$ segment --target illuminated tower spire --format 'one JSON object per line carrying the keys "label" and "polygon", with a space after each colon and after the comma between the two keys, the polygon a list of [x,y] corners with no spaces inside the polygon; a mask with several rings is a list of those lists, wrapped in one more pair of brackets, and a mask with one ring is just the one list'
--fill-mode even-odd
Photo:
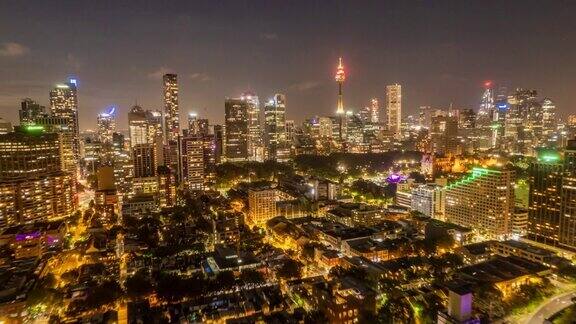
{"label": "illuminated tower spire", "polygon": [[345,113],[344,109],[343,100],[342,90],[342,86],[346,78],[344,68],[342,63],[342,59],[340,56],[339,60],[339,64],[337,68],[337,72],[335,76],[335,79],[338,84],[339,88],[338,96],[337,109],[337,114],[343,114]]}

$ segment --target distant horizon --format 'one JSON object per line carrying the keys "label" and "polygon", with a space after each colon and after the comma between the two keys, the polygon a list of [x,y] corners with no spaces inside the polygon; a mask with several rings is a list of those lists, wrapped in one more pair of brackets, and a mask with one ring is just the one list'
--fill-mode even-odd
{"label": "distant horizon", "polygon": [[339,56],[343,57],[347,78],[344,87],[344,107],[355,111],[369,104],[371,98],[378,98],[383,109],[386,84],[400,83],[403,88],[402,116],[415,115],[419,106],[446,109],[451,103],[456,108],[471,108],[477,112],[486,79],[506,86],[510,92],[516,88],[536,89],[541,99],[548,97],[555,103],[559,116],[566,117],[576,106],[572,88],[576,81],[576,67],[572,61],[576,54],[576,28],[571,22],[571,13],[576,11],[576,4],[552,2],[543,7],[540,1],[462,3],[458,1],[383,3],[379,1],[365,1],[361,7],[345,1],[301,1],[272,4],[266,1],[220,3],[208,1],[158,3],[148,2],[134,6],[107,1],[94,2],[38,1],[26,7],[15,1],[5,1],[0,4],[0,86],[0,117],[17,124],[20,99],[29,97],[48,108],[48,93],[53,86],[75,76],[78,80],[79,124],[82,130],[95,128],[97,114],[112,106],[118,107],[117,122],[119,130],[127,127],[127,111],[136,102],[145,109],[163,110],[161,76],[169,72],[178,74],[181,123],[185,126],[187,113],[192,111],[214,123],[222,123],[224,114],[224,99],[249,91],[255,92],[263,102],[278,92],[287,96],[287,118],[300,123],[307,117],[332,115],[336,110],[337,84],[333,79]]}

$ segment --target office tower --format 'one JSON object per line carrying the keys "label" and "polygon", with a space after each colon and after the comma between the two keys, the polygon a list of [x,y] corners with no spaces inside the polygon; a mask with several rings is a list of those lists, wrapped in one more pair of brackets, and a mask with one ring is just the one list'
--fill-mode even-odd
{"label": "office tower", "polygon": [[218,164],[222,162],[222,157],[224,156],[225,152],[225,126],[221,125],[213,125],[214,139],[214,164]]}
{"label": "office tower", "polygon": [[133,166],[130,152],[127,148],[126,141],[124,135],[120,133],[114,132],[112,135],[112,141],[113,159],[114,173],[115,185],[119,194],[123,195],[129,193],[131,188],[130,180],[133,176]]}
{"label": "office tower", "polygon": [[178,91],[177,74],[166,74],[163,76],[164,94],[164,105],[166,140],[169,141],[176,141],[180,133],[179,115],[178,96]]}
{"label": "office tower", "polygon": [[285,161],[287,160],[286,147],[287,142],[286,133],[286,97],[282,94],[276,94],[273,99],[269,100],[264,108],[265,132],[265,137],[268,154],[269,159]]}
{"label": "office tower", "polygon": [[227,161],[245,161],[249,159],[248,142],[249,144],[249,105],[247,101],[241,98],[242,99],[226,99],[225,104],[225,156]]}
{"label": "office tower", "polygon": [[6,134],[10,132],[12,132],[13,128],[10,122],[7,121],[0,117],[0,134]]}
{"label": "office tower", "polygon": [[401,135],[401,118],[402,114],[401,95],[401,85],[397,84],[392,85],[386,85],[386,106],[388,122],[388,130],[393,132],[395,138],[399,139]]}
{"label": "office tower", "polygon": [[335,80],[338,84],[338,92],[337,109],[336,113],[339,115],[343,115],[345,112],[344,108],[343,99],[342,86],[346,79],[346,76],[341,56],[339,59],[339,63],[337,69],[336,75],[335,76]]}
{"label": "office tower", "polygon": [[248,122],[248,156],[249,160],[258,161],[262,161],[264,157],[264,146],[263,135],[260,118],[260,105],[258,96],[252,93],[245,93],[241,95],[241,100],[245,101],[247,106]]}
{"label": "office tower", "polygon": [[537,93],[535,90],[517,89],[513,95],[508,97],[508,109],[505,122],[505,128],[504,132],[506,145],[507,150],[511,153],[522,154],[532,154],[535,147],[538,147],[538,133],[541,133],[542,119],[542,106],[537,100]]}
{"label": "office tower", "polygon": [[568,141],[567,146],[564,152],[563,177],[561,191],[560,234],[560,245],[572,249],[576,249],[576,139]]}
{"label": "office tower", "polygon": [[205,167],[204,162],[204,142],[201,136],[190,135],[182,139],[182,158],[183,180],[189,190],[204,190],[204,171]]}
{"label": "office tower", "polygon": [[75,135],[73,131],[70,127],[71,122],[69,117],[52,116],[44,114],[36,117],[34,123],[36,125],[43,127],[45,132],[50,133],[59,133],[61,136],[61,153],[62,167],[64,171],[69,172],[74,176],[76,176],[78,160],[75,158],[74,151],[74,141]]}
{"label": "office tower", "polygon": [[379,123],[380,121],[380,110],[379,103],[378,99],[374,98],[371,99],[370,108],[370,122],[373,123]]}
{"label": "office tower", "polygon": [[153,144],[139,144],[132,147],[132,158],[134,166],[134,178],[138,178],[155,177],[157,168],[157,154],[159,154],[157,147]]}
{"label": "office tower", "polygon": [[131,146],[158,142],[162,143],[162,117],[160,112],[156,111],[145,110],[139,106],[133,106],[128,114],[129,132],[130,142]]}
{"label": "office tower", "polygon": [[549,150],[539,150],[537,160],[531,164],[529,170],[529,236],[535,241],[554,246],[558,244],[559,236],[561,197],[562,177],[563,165],[560,156],[557,152]]}
{"label": "office tower", "polygon": [[176,180],[174,174],[169,167],[164,166],[160,166],[158,169],[158,174],[157,178],[158,186],[158,205],[161,207],[168,207],[173,206],[176,202]]}
{"label": "office tower", "polygon": [[29,222],[50,220],[71,215],[77,208],[74,176],[62,170],[61,155],[61,135],[56,133],[45,133],[43,127],[35,125],[30,125],[16,128],[14,132],[0,135],[0,228]]}
{"label": "office tower", "polygon": [[198,118],[197,114],[192,112],[193,113],[189,113],[188,118],[188,127],[186,131],[186,135],[205,136],[209,135],[209,123],[208,119],[202,118]]}
{"label": "office tower", "polygon": [[445,195],[446,199],[445,209],[446,219],[450,222],[472,228],[482,235],[489,238],[502,238],[512,234],[511,224],[514,211],[514,193],[515,171],[504,169],[499,170],[483,168],[474,168],[469,176],[447,186]]}
{"label": "office tower", "polygon": [[419,126],[422,128],[428,128],[430,125],[430,119],[431,107],[429,106],[421,106],[419,107],[418,120]]}
{"label": "office tower", "polygon": [[445,193],[443,187],[436,184],[422,184],[415,187],[411,190],[411,208],[429,217],[444,220],[445,208]]}
{"label": "office tower", "polygon": [[361,119],[361,117],[357,115],[349,115],[347,114],[345,118],[347,119],[346,122],[346,151],[354,153],[366,153],[368,148],[367,145],[364,145],[364,124]]}
{"label": "office tower", "polygon": [[114,216],[119,213],[119,199],[117,189],[115,185],[114,169],[113,166],[100,166],[96,172],[97,182],[97,189],[95,192],[95,196],[94,200],[98,210],[103,211],[103,213],[99,214],[100,220],[104,223],[110,224],[110,221],[114,219]]}
{"label": "office tower", "polygon": [[79,153],[80,147],[79,127],[78,120],[78,109],[77,86],[76,79],[71,79],[66,84],[58,84],[50,93],[50,104],[52,115],[58,117],[65,117],[69,119],[69,127],[72,131],[73,137],[73,150],[75,158],[78,159],[80,155]]}
{"label": "office tower", "polygon": [[19,112],[19,116],[20,124],[23,125],[30,124],[34,124],[36,119],[41,116],[45,114],[45,107],[37,103],[29,98],[24,98],[21,103],[21,108]]}
{"label": "office tower", "polygon": [[471,129],[475,128],[476,115],[473,109],[462,109],[459,111],[458,118],[458,128],[461,129]]}
{"label": "office tower", "polygon": [[103,143],[111,143],[113,134],[115,131],[115,107],[110,107],[106,112],[100,113],[97,117],[98,139]]}
{"label": "office tower", "polygon": [[430,136],[431,152],[451,155],[455,155],[459,153],[458,140],[458,120],[456,116],[452,116],[445,114],[433,116],[431,119]]}
{"label": "office tower", "polygon": [[555,132],[557,124],[556,117],[556,107],[552,100],[546,97],[542,102],[541,106],[542,110],[542,133],[544,144],[547,144],[552,138]]}
{"label": "office tower", "polygon": [[477,115],[477,120],[476,122],[479,127],[488,127],[492,124],[494,116],[495,111],[494,106],[494,97],[493,93],[492,84],[489,80],[484,85],[485,89],[483,94],[481,100],[480,106]]}

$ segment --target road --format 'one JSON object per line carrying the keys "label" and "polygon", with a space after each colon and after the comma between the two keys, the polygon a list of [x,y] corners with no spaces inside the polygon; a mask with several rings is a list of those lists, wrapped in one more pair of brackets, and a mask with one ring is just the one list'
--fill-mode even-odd
{"label": "road", "polygon": [[528,318],[520,323],[527,324],[539,324],[544,323],[544,320],[547,319],[556,313],[572,304],[572,298],[576,298],[576,291],[573,291],[557,295],[548,300],[548,302],[542,305],[531,314]]}

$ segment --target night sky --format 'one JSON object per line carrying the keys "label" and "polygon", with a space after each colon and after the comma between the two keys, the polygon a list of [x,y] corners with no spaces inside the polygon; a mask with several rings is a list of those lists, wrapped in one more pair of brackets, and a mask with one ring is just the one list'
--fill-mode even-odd
{"label": "night sky", "polygon": [[354,110],[366,105],[373,96],[383,100],[385,85],[396,82],[403,84],[403,114],[414,113],[420,104],[443,108],[448,106],[477,108],[484,79],[512,87],[536,88],[541,95],[554,99],[562,116],[576,111],[576,1],[326,1],[121,1],[1,1],[0,6],[0,117],[16,122],[21,97],[29,97],[48,106],[48,94],[53,85],[75,75],[79,81],[80,129],[94,128],[97,113],[112,105],[119,107],[119,129],[126,129],[127,111],[135,102],[147,109],[162,108],[161,74],[174,71],[180,77],[180,115],[194,111],[216,122],[223,122],[224,97],[234,97],[247,90],[257,93],[263,101],[278,92],[287,94],[288,118],[300,121],[309,116],[330,114],[335,111],[337,86],[333,78],[338,56],[343,56],[348,75],[344,90],[345,107]]}

